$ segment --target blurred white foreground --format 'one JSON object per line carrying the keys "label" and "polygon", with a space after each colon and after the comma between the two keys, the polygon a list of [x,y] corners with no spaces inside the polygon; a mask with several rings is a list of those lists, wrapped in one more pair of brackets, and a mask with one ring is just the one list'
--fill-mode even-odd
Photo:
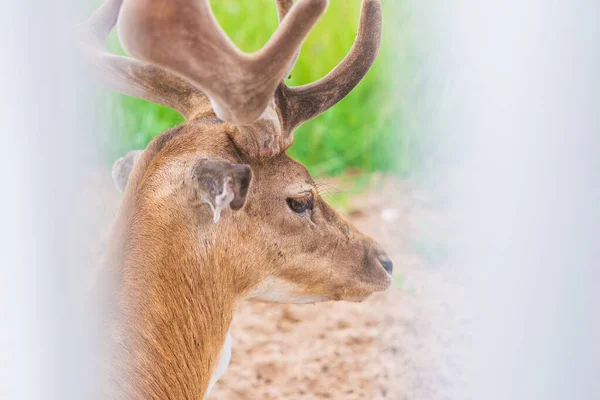
{"label": "blurred white foreground", "polygon": [[[545,1],[487,1],[459,0],[415,2],[420,21],[431,33],[421,46],[428,46],[424,91],[431,74],[445,82],[445,89],[434,93],[429,125],[456,161],[452,169],[440,169],[439,181],[452,181],[452,202],[465,211],[459,234],[465,246],[458,249],[478,314],[473,330],[474,343],[469,352],[470,370],[462,399],[593,399],[600,393],[600,346],[600,322],[597,308],[600,303],[600,160],[600,44],[600,7],[596,1],[549,2]],[[93,139],[105,133],[69,59],[72,49],[58,29],[68,23],[77,4],[26,0],[4,4],[0,27],[0,43],[4,55],[0,73],[0,120],[2,124],[1,195],[0,334],[0,399],[84,399],[94,379],[85,356],[90,343],[80,330],[82,290],[87,265],[82,265],[83,243],[89,224],[82,199],[89,160],[95,159]]]}
{"label": "blurred white foreground", "polygon": [[600,201],[600,3],[592,1],[550,2],[537,0],[523,1],[484,1],[461,0],[452,2],[433,1],[417,5],[433,30],[434,56],[427,67],[446,84],[445,89],[434,94],[433,125],[443,147],[442,152],[454,160],[450,169],[440,167],[438,181],[451,181],[451,201],[463,214],[457,234],[460,239],[458,258],[470,288],[477,315],[472,333],[474,341],[467,355],[469,372],[463,398],[484,399],[594,399],[600,392],[600,348],[597,344],[600,330]]}
{"label": "blurred white foreground", "polygon": [[66,31],[78,6],[76,2],[56,2],[24,0],[4,2],[0,20],[0,45],[3,55],[0,71],[0,116],[2,135],[0,170],[2,184],[0,238],[1,247],[0,280],[0,399],[79,399],[90,398],[89,364],[85,356],[90,344],[81,329],[85,277],[90,268],[82,259],[90,249],[86,247],[90,220],[86,218],[84,196],[85,178],[92,161],[96,159],[94,139],[102,129],[90,100],[90,90],[83,87],[72,59],[74,51]]}

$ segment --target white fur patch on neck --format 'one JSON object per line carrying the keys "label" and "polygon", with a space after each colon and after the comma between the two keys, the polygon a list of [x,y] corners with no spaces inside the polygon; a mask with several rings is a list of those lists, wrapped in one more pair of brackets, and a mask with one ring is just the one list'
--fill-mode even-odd
{"label": "white fur patch on neck", "polygon": [[209,385],[204,397],[206,398],[212,390],[214,386],[218,381],[224,374],[229,364],[231,359],[232,343],[232,337],[229,331],[221,351],[217,365],[213,371]]}
{"label": "white fur patch on neck", "polygon": [[277,303],[308,304],[329,300],[327,296],[311,296],[303,294],[301,290],[291,283],[275,277],[269,277],[253,290],[248,297],[248,299],[254,299]]}

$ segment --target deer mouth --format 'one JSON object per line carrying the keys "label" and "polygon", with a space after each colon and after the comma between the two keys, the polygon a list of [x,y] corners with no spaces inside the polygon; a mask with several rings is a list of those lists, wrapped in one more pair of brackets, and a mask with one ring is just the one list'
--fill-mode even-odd
{"label": "deer mouth", "polygon": [[392,281],[392,277],[388,275],[387,279],[377,284],[369,283],[361,283],[358,288],[343,287],[332,296],[331,299],[337,301],[362,302],[375,293],[386,291],[391,285]]}

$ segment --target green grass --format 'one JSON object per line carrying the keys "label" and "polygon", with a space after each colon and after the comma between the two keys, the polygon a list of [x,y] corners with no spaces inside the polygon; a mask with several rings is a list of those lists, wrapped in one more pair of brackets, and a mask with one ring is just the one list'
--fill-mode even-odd
{"label": "green grass", "polygon": [[[395,94],[388,78],[395,73],[393,63],[395,56],[392,50],[397,44],[391,3],[384,4],[386,18],[384,37],[380,57],[368,75],[351,94],[326,113],[296,130],[294,144],[288,153],[303,163],[316,175],[333,175],[341,173],[348,168],[357,168],[364,172],[383,171],[408,172],[410,165],[409,149],[410,137],[397,129],[401,114],[392,99]],[[290,87],[309,83],[322,77],[342,60],[352,45],[357,30],[360,8],[360,0],[332,0],[326,13],[306,40],[299,61],[287,82]],[[108,110],[111,120],[111,139],[121,138],[111,146],[111,157],[117,157],[129,150],[143,148],[157,134],[181,122],[182,118],[174,111],[140,100],[114,94],[107,97]],[[213,11],[224,29],[241,49],[247,52],[255,51],[264,45],[278,25],[274,0],[222,0],[212,2]],[[114,34],[109,45],[114,52],[121,52]]]}

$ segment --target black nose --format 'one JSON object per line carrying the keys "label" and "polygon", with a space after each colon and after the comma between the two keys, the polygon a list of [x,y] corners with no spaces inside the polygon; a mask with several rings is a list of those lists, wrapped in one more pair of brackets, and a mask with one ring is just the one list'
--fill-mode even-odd
{"label": "black nose", "polygon": [[378,258],[384,269],[391,275],[392,275],[393,269],[393,263],[390,259],[386,258]]}

